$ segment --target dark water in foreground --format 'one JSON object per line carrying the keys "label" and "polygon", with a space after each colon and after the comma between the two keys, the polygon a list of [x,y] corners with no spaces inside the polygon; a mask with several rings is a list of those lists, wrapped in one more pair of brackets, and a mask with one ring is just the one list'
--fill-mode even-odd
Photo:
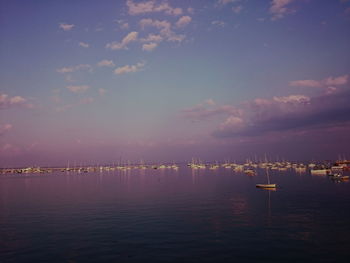
{"label": "dark water in foreground", "polygon": [[337,183],[328,177],[312,176],[308,173],[298,174],[292,171],[282,172],[271,172],[272,181],[280,186],[275,192],[255,188],[255,183],[265,183],[266,179],[263,173],[257,176],[252,177],[223,168],[216,170],[193,170],[183,167],[178,170],[138,170],[80,174],[76,173],[61,173],[41,175],[0,175],[0,262],[230,262],[347,262],[350,256],[350,183],[346,182]]}

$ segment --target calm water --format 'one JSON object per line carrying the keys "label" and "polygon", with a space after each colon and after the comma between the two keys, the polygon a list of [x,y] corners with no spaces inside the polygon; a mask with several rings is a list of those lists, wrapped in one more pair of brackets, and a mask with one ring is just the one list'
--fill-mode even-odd
{"label": "calm water", "polygon": [[337,183],[328,177],[299,174],[292,171],[283,172],[271,171],[271,179],[280,186],[275,192],[255,188],[255,183],[265,183],[266,179],[263,172],[258,176],[252,177],[223,168],[216,170],[193,170],[184,166],[178,170],[138,170],[80,174],[76,173],[61,173],[41,175],[0,175],[0,262],[226,262],[230,261],[239,262],[345,262],[350,256],[350,183],[345,182]]}

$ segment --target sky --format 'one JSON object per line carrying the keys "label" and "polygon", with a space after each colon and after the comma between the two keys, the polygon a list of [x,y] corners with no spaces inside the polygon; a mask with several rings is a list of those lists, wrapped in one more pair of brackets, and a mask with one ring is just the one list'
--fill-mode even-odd
{"label": "sky", "polygon": [[242,160],[267,156],[272,159],[310,160],[323,159],[336,159],[340,156],[350,157],[350,1],[346,0],[173,0],[103,0],[22,1],[16,0],[0,0],[0,167],[39,165],[50,166],[70,163],[85,164],[99,164],[116,163],[120,161],[179,162],[199,158],[207,161]]}

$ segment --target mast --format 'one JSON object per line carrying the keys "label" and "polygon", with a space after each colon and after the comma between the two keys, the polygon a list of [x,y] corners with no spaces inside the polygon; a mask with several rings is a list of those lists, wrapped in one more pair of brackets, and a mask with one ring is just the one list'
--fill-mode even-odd
{"label": "mast", "polygon": [[270,184],[270,180],[269,175],[268,168],[266,168],[266,172],[268,183],[269,184]]}

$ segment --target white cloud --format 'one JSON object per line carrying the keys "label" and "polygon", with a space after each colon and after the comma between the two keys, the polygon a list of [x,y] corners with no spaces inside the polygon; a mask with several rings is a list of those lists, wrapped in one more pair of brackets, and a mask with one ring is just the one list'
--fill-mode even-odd
{"label": "white cloud", "polygon": [[161,20],[155,20],[149,18],[145,19],[141,19],[139,23],[143,30],[144,29],[147,27],[155,27],[158,29],[160,29],[160,35],[168,41],[175,42],[182,42],[185,38],[185,36],[183,35],[178,35],[174,32],[171,29],[171,23],[165,20],[159,21]]}
{"label": "white cloud", "polygon": [[151,26],[155,27],[159,29],[170,29],[171,27],[171,23],[165,20],[154,20],[150,18],[144,18],[146,19],[141,19],[139,23],[142,29],[144,29],[146,27]]}
{"label": "white cloud", "polygon": [[72,66],[64,67],[56,70],[57,72],[62,73],[71,73],[76,71],[83,70],[92,71],[92,69],[91,65],[87,64],[78,64],[80,65]]}
{"label": "white cloud", "polygon": [[91,88],[89,86],[85,85],[75,86],[72,85],[65,87],[69,90],[74,93],[84,93],[87,89]]}
{"label": "white cloud", "polygon": [[113,61],[111,60],[105,60],[107,59],[103,60],[97,63],[97,66],[100,67],[114,67],[115,65]]}
{"label": "white cloud", "polygon": [[133,72],[137,72],[143,69],[143,68],[145,64],[142,62],[140,62],[135,65],[127,65],[120,67],[119,67],[114,70],[114,74],[115,74],[119,75]]}
{"label": "white cloud", "polygon": [[223,21],[217,20],[211,22],[212,25],[216,25],[222,27],[223,27],[227,24]]}
{"label": "white cloud", "polygon": [[60,23],[59,26],[59,28],[63,29],[65,31],[69,31],[71,30],[76,26],[73,24]]}
{"label": "white cloud", "polygon": [[156,42],[158,43],[163,41],[163,37],[161,35],[149,34],[146,38],[142,38],[141,41],[142,42]]}
{"label": "white cloud", "polygon": [[306,96],[302,95],[289,95],[291,96],[277,97],[273,97],[273,99],[275,102],[282,103],[287,103],[306,104],[310,102],[310,98]]}
{"label": "white cloud", "polygon": [[171,7],[167,1],[164,1],[160,3],[157,3],[157,1],[153,0],[141,2],[136,3],[131,0],[127,0],[126,4],[128,8],[128,13],[131,15],[135,15],[148,13],[159,12],[164,12],[165,14],[177,16],[177,15],[181,15],[183,12],[181,8],[177,8]]}
{"label": "white cloud", "polygon": [[178,21],[177,21],[175,25],[179,28],[184,27],[189,24],[192,20],[193,19],[189,16],[183,16],[181,17],[180,17]]}
{"label": "white cloud", "polygon": [[116,42],[108,43],[106,46],[106,48],[108,48],[112,50],[127,49],[128,49],[127,45],[132,42],[137,41],[138,36],[138,32],[133,31],[133,32],[128,33],[122,40],[121,42]]}
{"label": "white cloud", "polygon": [[283,18],[284,16],[292,11],[292,10],[287,6],[295,0],[272,0],[271,3],[270,10],[269,8],[271,15],[272,13],[272,20],[275,20]]}
{"label": "white cloud", "polygon": [[79,42],[79,46],[83,47],[84,48],[89,48],[89,44],[84,42]]}
{"label": "white cloud", "polygon": [[143,44],[142,49],[142,50],[149,51],[153,51],[158,45],[157,43],[151,42],[152,43]]}

